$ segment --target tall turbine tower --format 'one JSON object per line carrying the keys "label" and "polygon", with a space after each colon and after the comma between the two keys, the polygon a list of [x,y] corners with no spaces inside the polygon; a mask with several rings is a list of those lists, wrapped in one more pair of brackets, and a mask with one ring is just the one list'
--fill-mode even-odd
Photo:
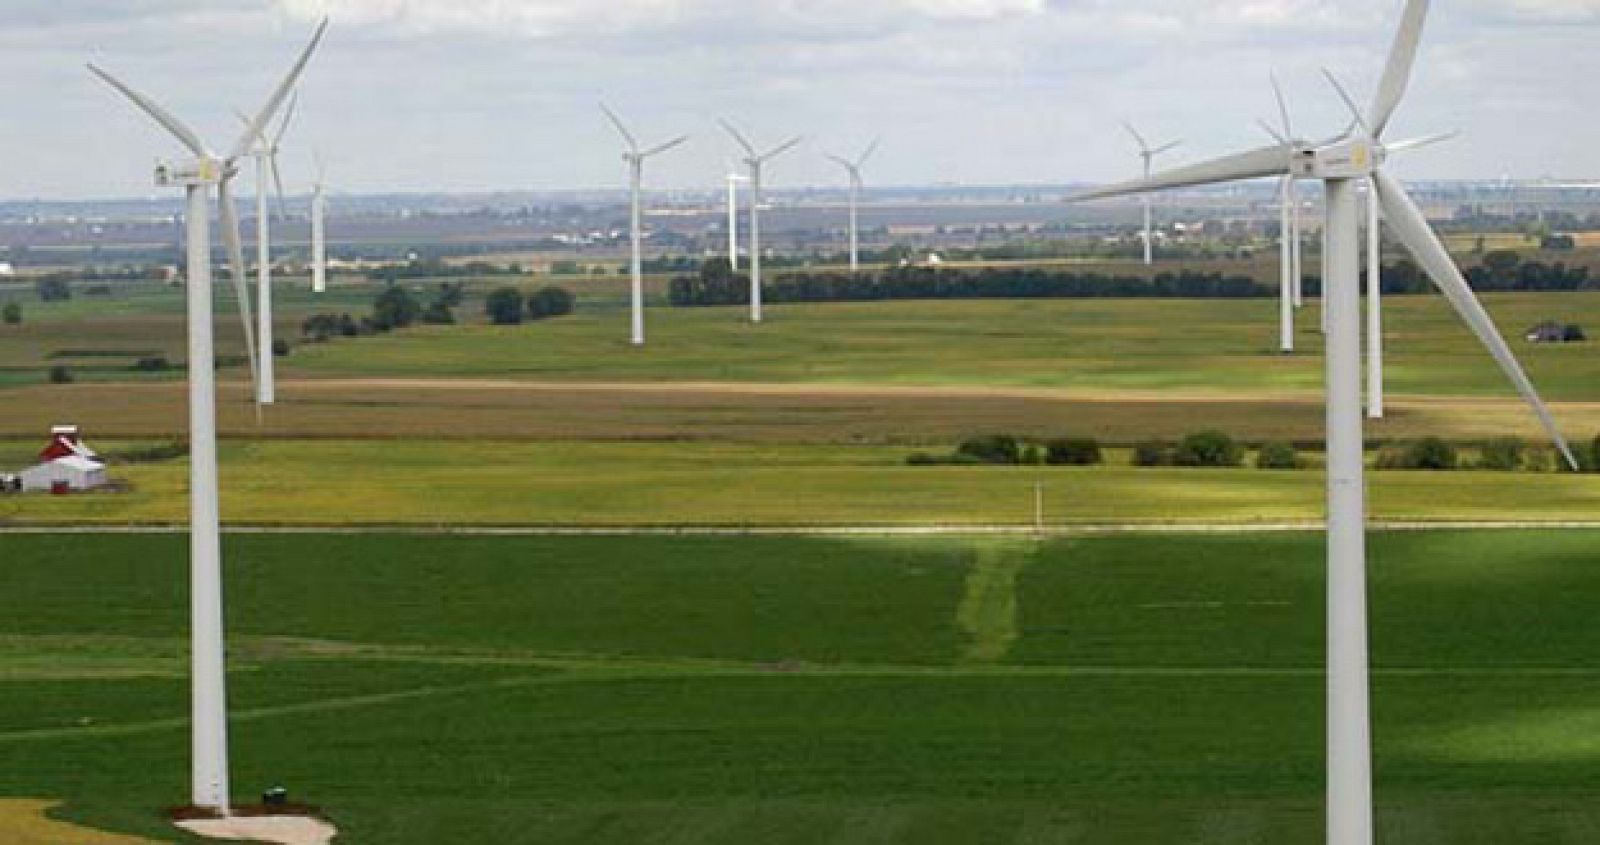
{"label": "tall turbine tower", "polygon": [[738,227],[738,183],[748,181],[747,177],[734,173],[729,173],[727,177],[727,194],[726,209],[727,213],[728,255],[731,269],[736,273],[739,268]]}
{"label": "tall turbine tower", "polygon": [[630,168],[631,208],[630,223],[632,294],[632,346],[642,346],[645,342],[642,260],[642,184],[644,163],[649,159],[683,144],[688,136],[681,136],[647,150],[641,151],[636,139],[611,109],[601,103],[601,109],[625,141],[627,148],[622,157]]}
{"label": "tall turbine tower", "polygon": [[326,169],[320,155],[314,155],[316,177],[311,200],[312,276],[312,291],[318,294],[325,293],[327,288],[326,223]]}
{"label": "tall turbine tower", "polygon": [[[1123,126],[1134,139],[1139,148],[1143,166],[1143,176],[1148,179],[1152,172],[1154,159],[1158,156],[1170,151],[1181,145],[1182,140],[1176,140],[1156,148],[1152,149],[1145,139],[1130,123],[1124,122]],[[1143,263],[1148,266],[1153,264],[1153,211],[1150,198],[1146,196],[1143,200]]]}
{"label": "tall turbine tower", "polygon": [[1172,188],[1290,175],[1323,181],[1327,195],[1327,222],[1324,228],[1325,290],[1328,318],[1326,355],[1328,548],[1327,835],[1328,845],[1369,845],[1373,841],[1364,484],[1360,296],[1360,242],[1357,184],[1369,179],[1376,187],[1380,207],[1393,232],[1483,344],[1534,411],[1568,464],[1577,469],[1576,459],[1537,392],[1421,211],[1399,182],[1382,169],[1388,152],[1381,139],[1407,88],[1428,8],[1428,0],[1409,0],[1374,101],[1360,122],[1341,136],[1308,144],[1277,144],[1090,192],[1078,199],[1118,196]]}
{"label": "tall turbine tower", "polygon": [[880,145],[876,138],[854,161],[830,153],[828,157],[845,169],[849,182],[849,266],[852,273],[859,271],[859,197],[864,185],[861,170]]}
{"label": "tall turbine tower", "polygon": [[[218,494],[211,266],[209,220],[210,191],[215,186],[221,195],[224,230],[237,244],[237,225],[227,229],[232,215],[226,187],[238,159],[247,154],[260,133],[276,114],[322,39],[328,24],[324,19],[294,65],[225,158],[214,155],[191,129],[152,100],[91,64],[89,70],[121,93],[171,134],[195,157],[191,162],[173,166],[160,165],[155,173],[158,186],[185,188],[189,275],[187,297],[191,528],[191,580],[192,734],[191,803],[226,815],[230,807],[222,580]],[[235,280],[242,282],[241,255],[235,265]]]}
{"label": "tall turbine tower", "polygon": [[[291,96],[277,131],[269,135],[264,126],[255,142],[251,154],[256,162],[256,193],[258,297],[257,316],[259,321],[257,335],[259,346],[259,376],[257,380],[257,404],[263,406],[275,405],[274,308],[273,303],[270,217],[267,197],[269,186],[275,188],[281,212],[283,204],[283,185],[278,160],[280,146],[294,116],[296,100]],[[240,115],[248,129],[251,125],[248,117]]]}
{"label": "tall turbine tower", "polygon": [[751,319],[752,323],[762,323],[761,280],[760,213],[762,197],[762,177],[765,164],[799,144],[803,138],[797,136],[761,154],[734,126],[722,120],[722,126],[748,154],[745,160],[749,170],[750,194],[750,215]]}

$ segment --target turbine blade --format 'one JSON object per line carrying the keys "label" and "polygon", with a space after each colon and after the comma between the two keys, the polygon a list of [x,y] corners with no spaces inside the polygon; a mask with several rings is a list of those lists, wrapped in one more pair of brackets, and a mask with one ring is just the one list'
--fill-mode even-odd
{"label": "turbine blade", "polygon": [[758,157],[757,153],[753,145],[749,141],[740,131],[725,120],[719,120],[720,124],[748,154],[749,158],[754,159]]}
{"label": "turbine blade", "polygon": [[93,64],[88,64],[88,69],[96,76],[126,97],[144,112],[172,134],[189,150],[197,156],[203,157],[208,155],[203,142],[189,127],[154,101]]}
{"label": "turbine blade", "polygon": [[1406,246],[1463,320],[1485,346],[1538,417],[1548,434],[1574,471],[1579,465],[1569,445],[1557,427],[1551,413],[1493,322],[1467,283],[1446,249],[1428,224],[1423,214],[1398,181],[1379,169],[1373,176],[1386,221],[1398,239]]}
{"label": "turbine blade", "polygon": [[1156,174],[1147,179],[1140,179],[1106,186],[1070,197],[1068,202],[1076,202],[1183,187],[1212,184],[1271,176],[1282,176],[1290,173],[1289,155],[1283,146],[1273,145]]}
{"label": "turbine blade", "polygon": [[280,145],[288,130],[296,113],[298,102],[298,91],[295,91],[291,96],[285,109],[284,115],[277,131],[272,141],[272,146],[274,150]]}
{"label": "turbine blade", "polygon": [[631,151],[637,153],[639,146],[635,138],[622,121],[606,104],[602,102],[600,108],[628,145]]}
{"label": "turbine blade", "polygon": [[329,19],[325,18],[319,23],[311,39],[289,71],[272,94],[236,144],[229,156],[230,160],[236,159],[249,151],[250,146],[256,137],[264,135],[265,129],[298,81],[300,76],[321,42],[329,25]]}
{"label": "turbine blade", "polygon": [[269,158],[269,165],[275,190],[280,219],[284,220],[288,218],[284,187],[277,155],[273,153]]}
{"label": "turbine blade", "polygon": [[690,139],[688,135],[678,137],[644,152],[640,156],[646,159],[671,150],[685,143]]}
{"label": "turbine blade", "polygon": [[1428,0],[1408,0],[1405,10],[1368,118],[1370,130],[1376,138],[1381,136],[1402,99],[1409,83],[1429,6]]}
{"label": "turbine blade", "polygon": [[1462,134],[1460,130],[1453,131],[1405,140],[1391,144],[1384,145],[1388,153],[1393,153],[1407,152],[1451,140]]}
{"label": "turbine blade", "polygon": [[1161,154],[1172,151],[1183,144],[1183,140],[1176,140],[1163,146],[1151,151],[1152,156]]}
{"label": "turbine blade", "polygon": [[1335,75],[1325,67],[1322,72],[1334,88],[1338,95],[1352,113],[1355,126],[1359,126],[1370,135],[1372,131],[1354,100]]}
{"label": "turbine blade", "polygon": [[253,389],[258,380],[258,363],[250,301],[246,280],[247,273],[239,231],[239,223],[231,189],[231,175],[220,180],[218,187],[220,224],[231,270],[230,274],[240,313]]}
{"label": "turbine blade", "polygon": [[1275,73],[1271,77],[1271,83],[1283,123],[1283,130],[1286,138],[1293,138],[1294,132],[1286,99],[1279,81]]}
{"label": "turbine blade", "polygon": [[1258,120],[1256,124],[1281,145],[1287,146],[1289,142],[1287,137],[1284,136],[1264,120]]}
{"label": "turbine blade", "polygon": [[795,136],[783,144],[775,148],[758,158],[763,162],[769,161],[790,150],[802,142],[803,136]]}
{"label": "turbine blade", "polygon": [[1122,125],[1125,130],[1133,137],[1140,149],[1141,153],[1149,153],[1150,149],[1144,137],[1135,129],[1131,123],[1124,121]]}
{"label": "turbine blade", "polygon": [[881,138],[875,138],[858,158],[855,163],[857,168],[863,167],[867,162],[879,149],[881,142]]}

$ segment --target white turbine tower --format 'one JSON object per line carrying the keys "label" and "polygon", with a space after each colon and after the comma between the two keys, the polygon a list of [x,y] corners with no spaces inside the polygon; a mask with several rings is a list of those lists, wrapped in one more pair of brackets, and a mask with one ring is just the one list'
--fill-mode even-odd
{"label": "white turbine tower", "polygon": [[[1280,181],[1280,351],[1287,354],[1295,351],[1295,311],[1301,304],[1299,213],[1298,187],[1294,175],[1284,175]],[[1287,104],[1275,75],[1272,84],[1282,123],[1281,131],[1262,120],[1259,125],[1281,145],[1296,145],[1305,143],[1296,138]]]}
{"label": "white turbine tower", "polygon": [[320,155],[314,155],[314,162],[317,175],[313,190],[311,201],[312,277],[312,291],[318,294],[325,293],[327,288],[326,211],[326,169]]}
{"label": "white turbine tower", "polygon": [[1358,183],[1369,178],[1376,187],[1378,202],[1397,240],[1404,244],[1462,319],[1479,338],[1533,410],[1568,463],[1576,469],[1577,461],[1541,398],[1418,207],[1400,183],[1382,169],[1388,152],[1380,141],[1408,85],[1428,7],[1428,0],[1409,0],[1373,104],[1358,125],[1339,137],[1316,143],[1273,145],[1090,192],[1078,199],[1116,196],[1164,189],[1288,175],[1323,181],[1327,196],[1325,300],[1329,314],[1326,353],[1328,550],[1327,783],[1327,842],[1331,845],[1370,845],[1373,839],[1367,614],[1360,301]]}
{"label": "white turbine tower", "polygon": [[859,271],[859,198],[864,185],[861,170],[880,145],[876,138],[856,159],[852,160],[836,155],[828,154],[829,158],[838,164],[846,171],[849,181],[849,266],[852,273]]}
{"label": "white turbine tower", "polygon": [[759,153],[743,134],[725,120],[720,124],[747,153],[746,164],[749,170],[750,194],[750,218],[751,322],[762,323],[761,280],[760,213],[762,197],[762,175],[765,164],[799,144],[803,138],[797,136],[764,153]]}
{"label": "white turbine tower", "polygon": [[[1152,173],[1154,159],[1159,156],[1174,149],[1182,144],[1182,140],[1176,140],[1156,148],[1152,148],[1145,139],[1130,123],[1124,122],[1123,126],[1134,139],[1138,145],[1143,165],[1143,176],[1148,179]],[[1143,261],[1146,266],[1153,264],[1153,211],[1151,201],[1147,196],[1143,201]]]}
{"label": "white turbine tower", "polygon": [[747,177],[734,173],[729,173],[726,178],[727,182],[727,194],[726,209],[727,213],[728,255],[731,269],[736,272],[739,268],[738,227],[738,183],[748,181]]}
{"label": "white turbine tower", "polygon": [[[258,297],[257,316],[259,322],[257,327],[259,372],[257,382],[257,404],[263,406],[275,405],[274,307],[273,302],[270,217],[267,197],[269,186],[275,188],[281,212],[283,204],[283,187],[278,158],[281,143],[293,119],[296,102],[291,96],[278,129],[269,135],[266,127],[262,127],[250,153],[256,162],[257,272]],[[246,115],[239,117],[249,129],[253,125]]]}
{"label": "white turbine tower", "polygon": [[[247,154],[261,132],[279,110],[328,28],[325,19],[286,76],[225,159],[213,154],[191,129],[149,98],[90,64],[90,69],[168,131],[195,157],[190,163],[156,169],[157,185],[186,189],[189,276],[187,298],[191,527],[192,745],[191,800],[195,806],[226,814],[230,808],[222,578],[218,497],[212,292],[209,221],[210,191],[214,185],[219,190],[225,234],[233,217],[227,187],[238,159]],[[241,255],[235,266],[236,281],[242,282]],[[236,220],[231,237],[237,243]]]}
{"label": "white turbine tower", "polygon": [[687,136],[681,136],[642,152],[636,138],[610,108],[601,103],[601,109],[622,137],[628,148],[623,155],[624,161],[629,165],[631,194],[630,222],[632,295],[632,346],[642,346],[645,342],[642,260],[642,185],[644,164],[648,159],[677,147],[688,140]]}

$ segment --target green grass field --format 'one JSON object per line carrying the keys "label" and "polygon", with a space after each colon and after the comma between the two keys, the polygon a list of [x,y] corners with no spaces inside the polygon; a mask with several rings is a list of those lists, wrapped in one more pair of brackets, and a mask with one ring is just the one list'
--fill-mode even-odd
{"label": "green grass field", "polygon": [[[772,306],[767,324],[751,327],[738,309],[651,309],[651,345],[641,350],[627,346],[623,304],[609,290],[583,300],[575,316],[512,328],[483,326],[476,297],[461,310],[469,325],[414,329],[383,337],[302,346],[281,364],[283,377],[440,378],[478,377],[562,381],[682,381],[1043,387],[1083,391],[1176,391],[1253,396],[1315,393],[1322,378],[1316,307],[1310,305],[1300,318],[1301,356],[1278,355],[1276,303],[1270,300],[1218,301],[1087,300],[907,302]],[[38,382],[51,363],[78,364],[89,380],[132,377],[102,361],[51,357],[72,350],[159,351],[176,362],[183,359],[178,292],[166,290],[95,302],[82,299],[32,309],[24,326],[0,328],[0,372],[13,383]],[[1396,395],[1509,396],[1511,388],[1440,297],[1417,296],[1388,299],[1389,387]],[[1565,294],[1496,294],[1483,297],[1539,385],[1553,399],[1593,400],[1600,360],[1588,345],[1536,346],[1515,339],[1522,329],[1546,319],[1600,326],[1600,292]],[[312,310],[366,312],[372,288],[344,288],[321,301],[297,287],[286,287],[280,307],[279,336],[295,340],[301,318]],[[219,354],[243,353],[231,302],[219,301]]]}
{"label": "green grass field", "polygon": [[[351,843],[1020,843],[1063,842],[1272,844],[1321,842],[1321,557],[1319,537],[1307,536],[992,540],[335,537],[241,536],[227,538],[235,786],[241,798],[276,783],[325,808]],[[1376,767],[1381,836],[1410,845],[1593,842],[1600,823],[1591,790],[1600,765],[1600,679],[1593,608],[1600,595],[1596,533],[1437,533],[1375,536],[1372,553]],[[8,536],[8,589],[0,593],[0,797],[61,799],[60,819],[173,842],[157,811],[186,797],[185,570],[181,536]]]}
{"label": "green grass field", "polygon": [[[1127,522],[1246,523],[1320,519],[1324,505],[1323,475],[1317,470],[1133,468],[1125,451],[1112,451],[1104,467],[906,467],[907,448],[708,443],[543,443],[409,441],[270,441],[225,443],[222,452],[222,515],[228,522],[262,525],[405,525],[772,526],[1032,524],[1036,484],[1042,484],[1048,524]],[[1373,513],[1377,518],[1436,520],[1594,520],[1600,517],[1600,476],[1542,472],[1384,472],[1369,476]],[[132,492],[65,496],[0,496],[0,523],[180,523],[188,520],[187,463],[175,461],[115,466],[111,475],[133,484]],[[39,444],[29,441],[0,445],[0,465],[21,465]]]}

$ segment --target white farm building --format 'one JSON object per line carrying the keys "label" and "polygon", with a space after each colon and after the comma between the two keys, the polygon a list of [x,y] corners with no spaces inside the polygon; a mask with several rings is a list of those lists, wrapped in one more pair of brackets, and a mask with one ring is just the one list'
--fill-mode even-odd
{"label": "white farm building", "polygon": [[85,491],[104,486],[107,482],[105,464],[94,451],[84,444],[76,426],[57,426],[52,429],[51,443],[41,452],[39,464],[23,471],[20,475],[23,492],[46,492],[61,493]]}

